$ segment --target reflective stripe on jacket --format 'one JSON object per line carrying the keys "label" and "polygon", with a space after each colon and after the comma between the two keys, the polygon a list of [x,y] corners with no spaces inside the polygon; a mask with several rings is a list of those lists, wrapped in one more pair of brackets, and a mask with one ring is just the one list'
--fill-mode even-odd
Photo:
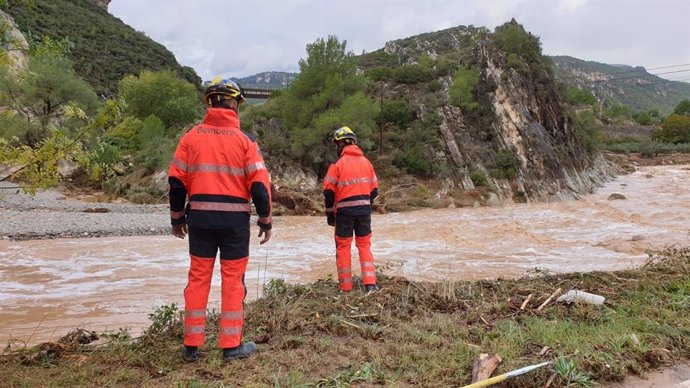
{"label": "reflective stripe on jacket", "polygon": [[348,145],[343,149],[340,157],[337,162],[331,165],[324,179],[324,192],[326,199],[326,213],[334,212],[351,215],[365,215],[371,213],[371,202],[376,195],[378,186],[378,181],[372,165],[357,145]]}
{"label": "reflective stripe on jacket", "polygon": [[262,156],[256,143],[251,137],[240,130],[239,120],[235,111],[229,109],[209,108],[202,123],[191,128],[180,140],[171,162],[169,171],[171,220],[173,224],[184,222],[185,201],[188,196],[187,215],[187,223],[192,226],[204,228],[221,228],[248,222],[250,209],[249,200],[252,199],[259,215],[264,222],[270,224],[271,210],[271,198],[269,177]]}

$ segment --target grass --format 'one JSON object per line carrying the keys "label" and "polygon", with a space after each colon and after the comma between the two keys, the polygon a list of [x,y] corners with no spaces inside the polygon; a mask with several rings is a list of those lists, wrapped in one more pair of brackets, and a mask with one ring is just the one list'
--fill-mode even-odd
{"label": "grass", "polygon": [[[469,282],[412,282],[402,278],[380,276],[381,291],[368,296],[358,291],[341,295],[332,279],[305,285],[289,285],[279,280],[267,284],[265,297],[247,305],[245,338],[259,343],[259,351],[247,360],[223,363],[216,347],[218,314],[210,313],[207,337],[200,363],[188,364],[181,361],[181,315],[176,305],[163,306],[151,314],[152,325],[140,338],[133,338],[125,332],[112,333],[91,344],[79,345],[73,335],[62,342],[42,344],[33,348],[8,351],[0,358],[0,381],[9,386],[97,386],[260,387],[434,386],[461,386],[469,383],[474,359],[481,353],[498,353],[503,359],[495,375],[539,362],[554,361],[550,366],[507,381],[507,386],[522,387],[542,386],[551,379],[552,386],[589,386],[595,382],[616,381],[624,377],[690,358],[690,249],[675,249],[650,257],[650,263],[638,269],[608,273],[536,274],[522,279]],[[605,305],[568,305],[552,302],[541,310],[536,310],[557,288],[586,290],[607,297]],[[523,311],[520,307],[530,293],[534,295]]]}

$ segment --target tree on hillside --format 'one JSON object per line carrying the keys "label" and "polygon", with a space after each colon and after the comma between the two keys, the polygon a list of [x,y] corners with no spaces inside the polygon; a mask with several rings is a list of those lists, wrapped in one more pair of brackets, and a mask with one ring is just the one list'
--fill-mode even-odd
{"label": "tree on hillside", "polygon": [[572,86],[567,86],[565,92],[564,96],[566,101],[571,104],[585,104],[593,106],[597,103],[597,99],[590,90],[582,89]]}
{"label": "tree on hillside", "polygon": [[684,99],[686,100],[683,100],[675,107],[674,112],[675,114],[682,115],[690,116],[690,100]]}
{"label": "tree on hillside", "polygon": [[72,62],[66,57],[66,50],[64,42],[57,42],[46,38],[32,47],[27,67],[15,73],[5,67],[0,73],[0,83],[1,93],[4,101],[16,115],[25,119],[26,127],[23,135],[27,143],[34,144],[41,140],[46,135],[48,126],[62,120],[67,110],[79,116],[94,112],[99,104],[95,93],[86,82],[79,78],[74,71]]}
{"label": "tree on hillside", "polygon": [[510,55],[511,54],[522,59],[527,64],[541,62],[541,44],[539,38],[525,30],[523,26],[513,19],[511,21],[495,28],[494,37],[497,44],[501,49]]}
{"label": "tree on hillside", "polygon": [[652,139],[664,142],[673,143],[690,143],[690,116],[675,114],[671,114],[664,122],[661,129],[653,132]]}
{"label": "tree on hillside", "polygon": [[176,74],[170,71],[153,72],[149,71],[142,71],[138,76],[128,75],[121,80],[119,86],[120,96],[127,105],[126,112],[142,121],[147,119],[150,115],[154,115],[160,119],[167,129],[169,135],[176,133],[179,128],[190,124],[199,119],[203,113],[201,103],[202,99],[194,85],[182,79]]}
{"label": "tree on hillside", "polygon": [[282,115],[284,124],[292,136],[291,152],[304,162],[316,168],[323,167],[326,160],[335,158],[335,152],[330,143],[330,136],[337,127],[345,125],[350,126],[360,138],[360,143],[366,148],[372,144],[368,140],[372,133],[379,108],[364,93],[366,78],[356,75],[356,65],[353,60],[353,54],[346,51],[346,41],[341,42],[334,36],[329,36],[326,40],[320,39],[306,46],[307,58],[299,61],[300,73],[292,84],[281,97],[283,104]]}

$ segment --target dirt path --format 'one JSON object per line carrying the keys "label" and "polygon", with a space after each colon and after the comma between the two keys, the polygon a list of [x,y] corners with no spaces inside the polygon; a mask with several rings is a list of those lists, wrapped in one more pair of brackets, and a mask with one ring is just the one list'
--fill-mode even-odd
{"label": "dirt path", "polygon": [[649,373],[643,376],[629,376],[621,383],[617,383],[603,386],[606,388],[686,388],[690,387],[690,363],[684,363],[665,368],[660,370]]}

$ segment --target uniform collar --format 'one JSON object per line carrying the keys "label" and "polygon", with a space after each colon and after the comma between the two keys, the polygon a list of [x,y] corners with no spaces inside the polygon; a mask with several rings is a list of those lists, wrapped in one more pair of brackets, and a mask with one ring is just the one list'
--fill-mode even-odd
{"label": "uniform collar", "polygon": [[237,114],[234,110],[221,108],[208,108],[205,116],[203,120],[202,124],[207,125],[221,127],[233,127],[238,128],[240,127],[239,120]]}
{"label": "uniform collar", "polygon": [[363,152],[362,151],[357,145],[352,144],[344,147],[342,151],[341,155],[358,156],[363,156]]}

